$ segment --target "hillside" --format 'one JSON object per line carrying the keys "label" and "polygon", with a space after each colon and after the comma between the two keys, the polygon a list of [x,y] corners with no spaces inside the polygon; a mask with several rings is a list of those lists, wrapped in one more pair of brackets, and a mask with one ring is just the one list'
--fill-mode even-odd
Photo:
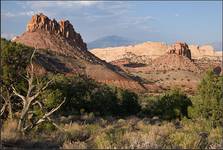
{"label": "hillside", "polygon": [[[178,42],[169,46],[159,43],[145,43],[140,46],[148,47],[151,49],[149,50],[137,49],[138,47],[135,49],[131,49],[127,52],[119,57],[121,58],[110,62],[114,65],[118,66],[127,72],[142,79],[145,85],[150,93],[161,93],[169,89],[178,87],[182,90],[192,94],[196,91],[196,88],[200,81],[201,77],[208,69],[221,68],[221,62],[218,57],[213,56],[215,51],[209,46],[202,46],[200,51],[198,51],[199,48],[188,46],[186,43]],[[119,48],[119,52],[126,52]],[[203,49],[209,49],[210,50],[203,51]],[[110,55],[105,55],[107,59]],[[139,54],[135,50],[139,50]],[[118,53],[112,53],[115,55]],[[202,52],[202,58],[200,55]],[[117,49],[113,51],[118,51]],[[151,55],[155,53],[156,55]],[[142,55],[135,55],[140,54]],[[209,56],[212,55],[212,57]]]}
{"label": "hillside", "polygon": [[[89,52],[87,49],[87,45],[83,41],[80,34],[75,31],[72,25],[68,20],[64,21],[57,22],[55,19],[51,20],[43,14],[37,14],[32,17],[27,26],[27,30],[21,35],[14,38],[13,41],[16,42],[39,49],[39,53],[42,54],[42,58],[47,58],[45,59],[40,59],[36,62],[41,66],[47,71],[55,71],[55,67],[60,72],[67,74],[85,74],[91,78],[101,82],[107,81],[114,82],[117,87],[127,88],[131,86],[122,86],[122,84],[116,84],[116,80],[120,82],[126,82],[130,84],[135,84],[137,88],[134,90],[141,90],[143,89],[137,81],[135,81],[123,71],[116,67],[103,61]],[[59,67],[57,64],[59,64],[64,67]],[[64,68],[67,68],[65,73]]]}

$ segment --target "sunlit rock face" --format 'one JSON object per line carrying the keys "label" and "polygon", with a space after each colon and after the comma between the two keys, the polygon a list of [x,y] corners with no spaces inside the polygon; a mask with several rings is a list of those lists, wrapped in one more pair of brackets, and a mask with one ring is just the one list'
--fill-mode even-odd
{"label": "sunlit rock face", "polygon": [[27,25],[26,31],[29,32],[34,32],[37,30],[42,30],[55,34],[62,36],[68,40],[71,45],[78,45],[81,50],[87,50],[87,46],[86,43],[84,43],[79,33],[76,33],[74,29],[72,24],[67,20],[62,20],[58,22],[54,19],[52,20],[48,18],[48,17],[41,13],[33,16]]}
{"label": "sunlit rock face", "polygon": [[185,43],[181,42],[177,42],[171,46],[170,47],[168,50],[168,53],[171,54],[175,54],[187,57],[190,59],[191,59],[191,52],[188,45]]}

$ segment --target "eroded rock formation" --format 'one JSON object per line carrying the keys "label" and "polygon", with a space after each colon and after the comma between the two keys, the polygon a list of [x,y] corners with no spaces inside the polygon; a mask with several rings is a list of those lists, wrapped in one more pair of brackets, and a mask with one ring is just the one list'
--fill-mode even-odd
{"label": "eroded rock formation", "polygon": [[51,20],[46,16],[44,14],[40,13],[33,16],[32,17],[32,18],[27,25],[27,27],[26,31],[29,32],[34,32],[39,29],[62,36],[67,39],[70,44],[73,45],[79,45],[80,50],[87,50],[87,46],[86,43],[84,43],[79,33],[76,33],[74,29],[72,24],[67,20],[62,20],[58,22],[55,19]]}
{"label": "eroded rock formation", "polygon": [[189,57],[187,58],[191,59],[191,52],[188,45],[185,43],[179,42],[177,42],[171,46],[170,47],[168,50],[168,53],[171,54],[178,54],[179,55]]}

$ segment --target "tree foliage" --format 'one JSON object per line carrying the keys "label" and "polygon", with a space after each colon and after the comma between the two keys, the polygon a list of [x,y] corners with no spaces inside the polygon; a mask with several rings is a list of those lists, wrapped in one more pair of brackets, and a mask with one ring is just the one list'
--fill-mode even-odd
{"label": "tree foliage", "polygon": [[144,111],[145,112],[150,115],[153,116],[159,116],[160,118],[169,120],[177,118],[181,119],[183,117],[189,117],[188,114],[188,107],[193,105],[190,99],[183,93],[178,90],[173,90],[171,91],[164,94],[164,95],[157,99],[149,103],[149,104]]}
{"label": "tree foliage", "polygon": [[2,81],[4,85],[9,85],[13,83],[13,82],[17,82],[21,81],[21,75],[25,73],[26,72],[26,68],[29,63],[30,58],[32,53],[34,49],[30,47],[25,46],[21,44],[18,44],[14,42],[11,42],[1,38],[1,59],[2,57],[1,63]]}
{"label": "tree foliage", "polygon": [[223,76],[216,75],[213,71],[208,71],[204,76],[204,77],[198,87],[198,91],[196,96],[194,100],[194,104],[195,104],[194,108],[192,110],[193,113],[191,113],[193,117],[203,117],[211,121],[213,126],[215,126],[223,124],[223,80]]}
{"label": "tree foliage", "polygon": [[12,117],[13,111],[15,111],[19,109],[19,100],[13,95],[11,85],[15,83],[15,85],[19,91],[25,90],[25,85],[26,83],[24,81],[23,76],[26,72],[26,68],[29,62],[31,55],[33,51],[33,48],[28,47],[21,44],[18,44],[1,38],[1,75],[0,82],[2,91],[1,94],[1,99],[2,97],[1,105],[3,106],[1,109],[1,117],[3,118],[7,118],[8,114],[11,119]]}
{"label": "tree foliage", "polygon": [[[45,93],[55,93],[53,94],[43,94],[43,99],[46,99],[46,102],[49,108],[59,102],[56,101],[57,97],[66,97],[66,101],[59,112],[65,115],[79,114],[81,109],[87,112],[93,112],[99,115],[116,115],[135,114],[140,111],[140,107],[138,102],[138,98],[136,94],[127,90],[117,89],[119,88],[113,88],[103,84],[98,83],[95,81],[86,77],[87,76],[81,76],[77,75],[77,76],[66,77],[63,75],[59,75],[55,76],[55,81]],[[47,95],[47,99],[44,95]]]}

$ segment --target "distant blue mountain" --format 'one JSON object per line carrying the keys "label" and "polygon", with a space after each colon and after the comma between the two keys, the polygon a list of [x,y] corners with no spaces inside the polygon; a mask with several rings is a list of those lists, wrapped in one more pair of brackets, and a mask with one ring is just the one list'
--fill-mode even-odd
{"label": "distant blue mountain", "polygon": [[136,42],[127,38],[119,36],[113,35],[111,36],[106,36],[95,40],[91,42],[87,43],[87,46],[89,50],[95,48],[102,48],[111,47],[124,46],[129,45],[137,43]]}

